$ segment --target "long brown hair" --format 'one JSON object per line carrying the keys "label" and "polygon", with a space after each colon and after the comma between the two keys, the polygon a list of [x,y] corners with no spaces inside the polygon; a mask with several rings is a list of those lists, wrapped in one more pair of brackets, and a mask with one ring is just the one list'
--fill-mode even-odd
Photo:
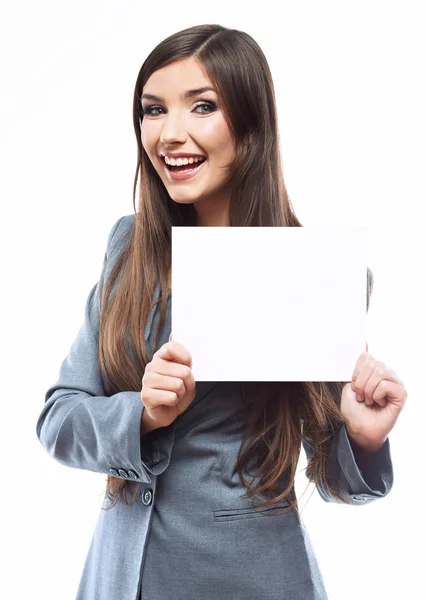
{"label": "long brown hair", "polygon": [[[145,367],[150,360],[142,336],[157,283],[160,283],[161,314],[152,349],[153,355],[165,316],[168,293],[168,274],[171,263],[171,226],[196,226],[196,213],[192,204],[180,204],[173,202],[143,148],[141,140],[141,122],[143,118],[141,99],[143,87],[153,72],[177,60],[192,57],[197,60],[218,93],[224,115],[235,141],[235,155],[231,165],[231,196],[229,214],[230,226],[265,226],[302,227],[293,210],[285,185],[281,161],[274,88],[268,63],[261,49],[251,36],[241,31],[216,25],[200,25],[175,33],[156,46],[142,65],[136,81],[133,103],[133,120],[138,150],[138,159],[134,182],[133,199],[135,222],[125,248],[105,284],[100,316],[99,359],[100,368],[110,383],[111,394],[124,390],[140,391]],[[276,392],[254,402],[249,401],[242,383],[243,403],[247,410],[247,417],[241,446],[237,458],[237,469],[248,496],[262,495],[266,501],[255,506],[266,506],[286,498],[292,508],[299,508],[293,498],[293,485],[303,437],[314,451],[306,469],[307,478],[318,486],[321,480],[332,496],[346,502],[331,486],[326,477],[326,459],[331,439],[343,422],[340,410],[341,382],[268,382],[269,387]],[[108,474],[106,495],[116,503],[120,489],[127,504],[126,481]],[[257,459],[258,469],[249,483],[243,477],[243,469],[252,459]],[[140,178],[138,211],[135,200],[138,178]],[[125,341],[129,337],[133,357]],[[251,488],[257,476],[259,487]],[[116,283],[116,292],[110,300],[110,295]],[[286,481],[279,489],[275,484]],[[138,485],[130,504],[138,492]]]}

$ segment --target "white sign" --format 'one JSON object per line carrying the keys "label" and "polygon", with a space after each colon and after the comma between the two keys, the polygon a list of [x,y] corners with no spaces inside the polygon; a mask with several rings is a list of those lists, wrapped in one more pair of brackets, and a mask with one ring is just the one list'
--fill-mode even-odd
{"label": "white sign", "polygon": [[172,227],[172,274],[171,313],[172,339],[182,344],[190,352],[193,362],[192,371],[196,381],[350,381],[359,355],[366,350],[367,229],[360,227]]}

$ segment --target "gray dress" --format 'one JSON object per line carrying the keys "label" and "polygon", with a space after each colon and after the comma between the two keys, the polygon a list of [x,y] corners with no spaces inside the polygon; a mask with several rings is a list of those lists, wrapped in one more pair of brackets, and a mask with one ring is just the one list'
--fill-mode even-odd
{"label": "gray dress", "polygon": [[[293,511],[286,513],[287,501],[278,502],[277,508],[254,509],[250,500],[242,498],[245,491],[237,474],[236,459],[242,437],[244,420],[240,382],[197,382],[195,402],[172,424],[140,437],[140,423],[143,409],[140,392],[123,391],[109,396],[96,366],[99,323],[99,304],[103,278],[112,267],[134,222],[134,214],[118,219],[110,232],[102,276],[88,295],[84,322],[60,368],[59,380],[47,390],[44,406],[37,422],[37,435],[49,455],[64,465],[119,477],[126,480],[129,499],[139,481],[140,491],[132,507],[121,500],[112,509],[100,512],[77,591],[76,600],[326,600],[327,596],[307,530]],[[363,473],[356,464],[346,429],[343,425],[333,438],[328,459],[328,478],[355,505],[363,505],[387,495],[393,483],[389,438]],[[145,331],[145,344],[150,348],[160,316],[159,303],[149,315]],[[171,329],[171,293],[165,321],[157,347],[167,342]],[[250,384],[251,394],[270,393],[267,384]],[[318,490],[325,502],[333,501],[323,484]],[[303,444],[309,462],[312,456],[309,438]],[[104,499],[103,508],[110,504]]]}

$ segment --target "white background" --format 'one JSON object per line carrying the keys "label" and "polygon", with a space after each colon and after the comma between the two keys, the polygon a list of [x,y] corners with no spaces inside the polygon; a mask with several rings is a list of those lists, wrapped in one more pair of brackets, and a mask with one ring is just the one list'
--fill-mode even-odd
{"label": "white background", "polygon": [[[369,352],[396,371],[407,387],[408,401],[390,437],[395,479],[393,490],[386,498],[361,507],[324,503],[310,485],[300,502],[331,600],[420,598],[426,591],[426,517],[427,329],[426,240],[428,97],[426,86],[427,24],[423,1],[295,2],[271,3],[200,3],[108,1],[38,2],[3,3],[0,19],[1,92],[0,96],[2,235],[2,435],[2,546],[8,552],[1,583],[9,598],[74,599],[99,510],[106,476],[64,467],[49,457],[37,440],[35,428],[47,388],[56,380],[59,368],[82,321],[87,294],[99,277],[108,233],[116,219],[132,212],[132,186],[136,163],[136,144],[132,123],[132,95],[139,68],[153,47],[170,34],[195,24],[216,23],[246,31],[262,46],[271,68],[276,90],[286,184],[294,209],[303,225],[368,227],[369,265],[374,274],[374,288],[367,324]],[[306,487],[303,451],[296,486],[298,496]]]}

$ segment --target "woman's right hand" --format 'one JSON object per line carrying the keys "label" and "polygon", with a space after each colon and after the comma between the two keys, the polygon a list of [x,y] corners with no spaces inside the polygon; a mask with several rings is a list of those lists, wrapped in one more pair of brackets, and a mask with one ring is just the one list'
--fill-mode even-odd
{"label": "woman's right hand", "polygon": [[170,425],[181,413],[185,411],[194,400],[196,393],[196,384],[191,370],[192,362],[191,356],[184,346],[177,342],[171,340],[171,334],[168,341],[154,355],[152,360],[146,366],[142,382],[141,398],[144,405],[141,427],[141,436],[154,429]]}

